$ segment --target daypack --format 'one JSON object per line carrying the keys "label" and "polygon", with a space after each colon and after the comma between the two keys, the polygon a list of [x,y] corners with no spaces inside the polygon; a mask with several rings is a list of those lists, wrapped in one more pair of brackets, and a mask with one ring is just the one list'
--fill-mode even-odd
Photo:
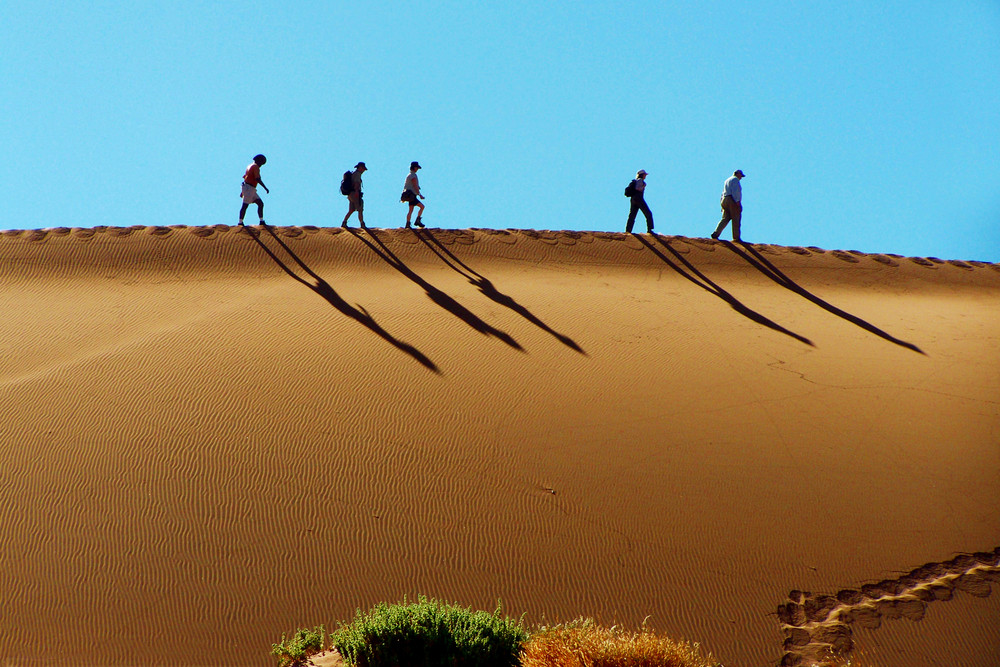
{"label": "daypack", "polygon": [[354,188],[353,183],[353,174],[349,169],[344,175],[340,186],[340,190],[343,195],[348,195],[352,193]]}
{"label": "daypack", "polygon": [[624,191],[624,195],[631,198],[636,194],[635,183],[634,178],[626,187]]}

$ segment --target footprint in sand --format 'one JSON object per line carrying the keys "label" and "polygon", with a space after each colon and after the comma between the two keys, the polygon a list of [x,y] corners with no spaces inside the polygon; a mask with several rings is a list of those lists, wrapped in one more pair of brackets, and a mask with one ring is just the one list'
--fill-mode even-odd
{"label": "footprint in sand", "polygon": [[864,585],[857,589],[843,589],[835,595],[818,595],[797,590],[790,591],[787,602],[778,606],[777,613],[784,632],[782,667],[797,667],[803,665],[828,666],[848,660],[853,649],[852,626],[868,629],[878,629],[884,620],[906,619],[915,622],[923,619],[931,602],[951,600],[956,590],[977,597],[989,597],[992,583],[1000,582],[1000,546],[995,551],[960,555],[948,561],[926,564],[897,578]]}

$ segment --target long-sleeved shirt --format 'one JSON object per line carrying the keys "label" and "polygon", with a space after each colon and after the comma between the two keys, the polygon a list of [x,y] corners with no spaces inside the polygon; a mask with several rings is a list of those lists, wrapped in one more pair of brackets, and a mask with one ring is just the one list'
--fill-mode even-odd
{"label": "long-sleeved shirt", "polygon": [[724,186],[723,197],[729,196],[737,203],[741,202],[741,187],[739,178],[734,175],[726,180]]}

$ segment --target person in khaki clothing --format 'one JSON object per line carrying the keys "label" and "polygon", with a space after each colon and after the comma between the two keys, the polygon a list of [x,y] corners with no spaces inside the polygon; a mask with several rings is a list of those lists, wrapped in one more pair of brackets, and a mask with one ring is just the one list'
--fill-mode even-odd
{"label": "person in khaki clothing", "polygon": [[712,238],[717,240],[727,224],[731,221],[732,227],[733,241],[741,242],[741,230],[742,200],[740,180],[746,175],[739,169],[734,172],[733,176],[727,179],[724,184],[724,190],[721,198],[722,218],[715,231],[711,234]]}
{"label": "person in khaki clothing", "polygon": [[357,211],[360,228],[366,228],[363,216],[363,211],[364,207],[362,185],[362,175],[367,169],[364,162],[358,162],[355,168],[351,175],[351,190],[346,195],[349,201],[349,209],[342,222],[342,227],[348,228],[348,219],[353,212]]}

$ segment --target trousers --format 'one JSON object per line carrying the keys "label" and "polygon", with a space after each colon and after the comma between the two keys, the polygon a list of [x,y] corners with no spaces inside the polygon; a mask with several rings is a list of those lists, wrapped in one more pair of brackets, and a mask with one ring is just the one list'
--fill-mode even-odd
{"label": "trousers", "polygon": [[725,196],[721,198],[722,217],[713,235],[716,239],[730,222],[732,222],[732,228],[733,240],[737,241],[741,240],[741,223],[742,207],[741,203],[734,200],[729,196]]}
{"label": "trousers", "polygon": [[642,211],[646,221],[648,233],[654,231],[653,217],[649,208],[642,196],[633,196],[630,201],[630,210],[626,226],[626,233],[631,233],[633,228],[638,211]]}

